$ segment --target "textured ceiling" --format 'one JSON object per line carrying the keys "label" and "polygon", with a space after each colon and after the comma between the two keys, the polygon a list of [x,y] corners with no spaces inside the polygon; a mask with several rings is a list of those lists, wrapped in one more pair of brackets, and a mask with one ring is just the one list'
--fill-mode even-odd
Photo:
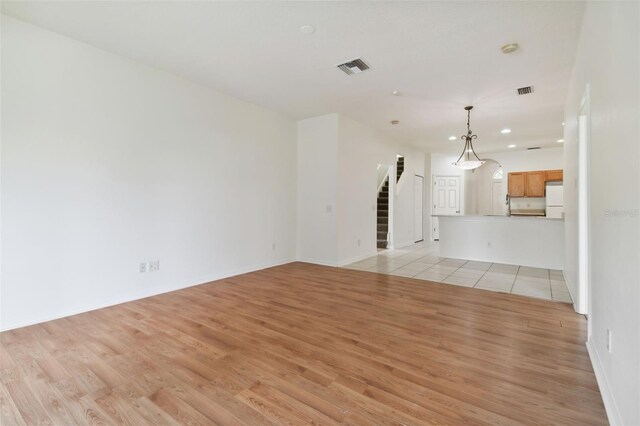
{"label": "textured ceiling", "polygon": [[[556,140],[562,136],[563,107],[573,63],[584,3],[524,1],[500,2],[463,1],[459,2],[169,2],[86,1],[66,2],[2,2],[2,12],[113,52],[161,68],[230,95],[301,119],[337,111],[430,151],[457,151],[462,143],[448,141],[448,136],[459,136],[466,131],[465,105],[473,104],[472,128],[479,136],[476,146],[479,152],[503,150],[512,142],[520,149],[530,146],[557,146]],[[372,70],[349,77],[334,66],[357,57],[365,58]],[[499,47],[515,40],[522,48],[512,55],[502,55]],[[534,85],[533,95],[516,96],[516,87]],[[301,25],[314,25],[315,33],[308,35],[300,32]],[[510,135],[499,134],[504,126],[513,129]],[[396,127],[388,124],[393,119],[401,121]],[[390,95],[396,89],[403,95]]]}

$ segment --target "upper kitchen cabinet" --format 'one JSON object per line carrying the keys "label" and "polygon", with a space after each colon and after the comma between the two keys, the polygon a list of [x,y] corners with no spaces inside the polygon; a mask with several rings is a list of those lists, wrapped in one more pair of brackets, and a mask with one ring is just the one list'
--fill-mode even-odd
{"label": "upper kitchen cabinet", "polygon": [[544,171],[525,172],[525,197],[544,197],[545,193],[545,179],[546,175]]}
{"label": "upper kitchen cabinet", "polygon": [[549,170],[547,171],[513,172],[508,174],[508,192],[510,197],[545,197],[545,184],[549,181],[563,181],[563,170]]}
{"label": "upper kitchen cabinet", "polygon": [[546,174],[546,181],[563,181],[563,170],[549,170],[545,172]]}
{"label": "upper kitchen cabinet", "polygon": [[508,193],[510,197],[525,197],[525,173],[508,173]]}

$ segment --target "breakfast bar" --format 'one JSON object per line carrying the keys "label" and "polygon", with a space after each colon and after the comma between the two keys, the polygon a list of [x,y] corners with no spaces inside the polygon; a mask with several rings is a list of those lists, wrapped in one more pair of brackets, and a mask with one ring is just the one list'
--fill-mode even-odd
{"label": "breakfast bar", "polygon": [[440,254],[444,257],[509,264],[551,269],[563,269],[564,245],[564,220],[560,219],[535,216],[484,216],[462,215],[435,215],[439,221]]}

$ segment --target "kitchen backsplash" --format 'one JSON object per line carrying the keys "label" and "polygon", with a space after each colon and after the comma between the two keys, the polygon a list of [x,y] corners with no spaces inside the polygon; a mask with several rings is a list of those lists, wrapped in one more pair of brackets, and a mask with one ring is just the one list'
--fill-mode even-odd
{"label": "kitchen backsplash", "polygon": [[511,210],[545,210],[546,206],[545,199],[544,197],[530,197],[525,198],[511,198]]}

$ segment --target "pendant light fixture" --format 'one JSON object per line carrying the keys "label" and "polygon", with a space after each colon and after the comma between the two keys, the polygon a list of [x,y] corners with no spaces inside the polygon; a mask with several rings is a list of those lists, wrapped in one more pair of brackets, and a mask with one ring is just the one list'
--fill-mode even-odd
{"label": "pendant light fixture", "polygon": [[470,129],[470,112],[473,108],[473,106],[467,106],[464,108],[468,114],[467,128],[468,130],[466,135],[461,136],[461,139],[465,140],[465,143],[463,151],[457,161],[452,164],[463,169],[470,170],[475,169],[483,165],[485,162],[478,157],[473,148],[472,140],[478,137],[474,133],[473,135]]}

